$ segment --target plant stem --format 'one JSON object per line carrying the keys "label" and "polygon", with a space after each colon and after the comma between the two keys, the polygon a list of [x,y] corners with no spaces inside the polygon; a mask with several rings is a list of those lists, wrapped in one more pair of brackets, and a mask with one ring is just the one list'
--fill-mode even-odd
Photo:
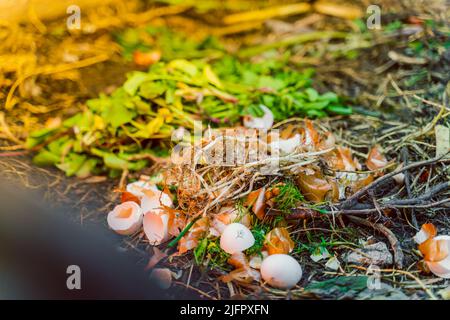
{"label": "plant stem", "polygon": [[189,230],[199,218],[197,217],[188,224],[180,233],[177,237],[168,244],[168,247],[174,247],[178,242]]}

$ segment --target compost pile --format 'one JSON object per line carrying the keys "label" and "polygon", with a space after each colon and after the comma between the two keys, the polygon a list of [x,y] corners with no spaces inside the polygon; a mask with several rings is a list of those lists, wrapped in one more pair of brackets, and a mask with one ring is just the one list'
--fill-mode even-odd
{"label": "compost pile", "polygon": [[[400,16],[400,9],[390,5],[381,30],[368,30],[362,5],[325,1],[291,4],[267,4],[236,13],[231,1],[222,13],[213,7],[190,4],[141,8],[138,1],[124,10],[119,0],[107,9],[123,13],[114,20],[88,14],[90,25],[99,28],[66,38],[83,44],[88,33],[96,40],[91,47],[47,43],[50,48],[85,48],[79,51],[61,53],[66,62],[55,66],[50,55],[44,67],[24,54],[21,58],[28,71],[10,64],[2,73],[16,76],[15,82],[1,77],[4,106],[0,119],[3,158],[32,154],[34,165],[55,167],[88,188],[109,178],[115,186],[95,210],[111,229],[124,237],[123,246],[140,254],[150,277],[166,288],[182,286],[210,299],[250,297],[261,298],[353,298],[447,298],[450,261],[449,220],[450,204],[449,161],[449,30],[440,0],[424,8],[416,5]],[[115,82],[79,96],[67,88],[86,88],[80,68],[108,70],[113,64],[129,72]],[[370,284],[374,275],[383,282],[374,291]],[[48,92],[57,81],[63,85],[52,95]],[[87,199],[81,195],[77,206]]]}

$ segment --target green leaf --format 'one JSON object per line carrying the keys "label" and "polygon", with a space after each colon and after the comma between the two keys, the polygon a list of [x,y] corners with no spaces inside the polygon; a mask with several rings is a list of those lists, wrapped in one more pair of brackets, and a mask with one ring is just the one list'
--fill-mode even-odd
{"label": "green leaf", "polygon": [[137,113],[142,115],[146,115],[150,113],[151,112],[151,108],[150,104],[142,100],[141,97],[137,96],[134,96],[132,100],[135,106]]}
{"label": "green leaf", "polygon": [[274,78],[270,76],[261,76],[259,79],[258,84],[258,88],[270,88],[276,91],[277,91],[285,87],[285,83],[282,80]]}
{"label": "green leaf", "polygon": [[76,176],[79,178],[85,178],[89,176],[93,173],[94,169],[96,166],[98,162],[98,160],[93,158],[89,158],[91,159],[86,160],[76,173]]}
{"label": "green leaf", "polygon": [[140,85],[144,82],[148,80],[148,74],[143,72],[136,71],[132,73],[131,73],[126,82],[124,83],[123,88],[127,94],[128,93],[131,97],[135,95]]}
{"label": "green leaf", "polygon": [[307,88],[305,91],[306,95],[307,94],[309,101],[313,102],[317,100],[319,98],[319,94],[318,93],[315,89],[311,88]]}
{"label": "green leaf", "polygon": [[323,101],[321,101],[305,103],[303,105],[304,108],[310,110],[314,109],[315,110],[320,110],[325,108],[329,103],[329,101],[327,100]]}
{"label": "green leaf", "polygon": [[[80,121],[83,116],[83,113],[79,113],[69,118],[64,121],[63,122],[63,126],[66,128],[70,128],[74,126]],[[87,102],[88,108],[89,106],[90,101],[95,100],[97,99],[90,99],[92,100],[88,100]]]}
{"label": "green leaf", "polygon": [[135,117],[137,113],[133,110],[128,109],[122,100],[117,100],[115,99],[110,101],[109,107],[105,108],[102,113],[102,117],[105,122],[111,125],[114,129],[126,123],[128,123]]}
{"label": "green leaf", "polygon": [[194,257],[197,264],[201,264],[202,263],[205,256],[208,243],[208,239],[206,238],[202,238],[204,239],[200,240],[197,246],[194,250]]}
{"label": "green leaf", "polygon": [[30,134],[27,139],[25,143],[25,147],[26,149],[30,149],[34,147],[43,143],[52,133],[56,131],[56,129],[51,129],[43,128],[45,129],[38,130],[31,133]]}
{"label": "green leaf", "polygon": [[128,169],[132,171],[139,171],[143,169],[148,165],[148,161],[146,160],[138,160],[140,161],[129,162],[128,165]]}
{"label": "green leaf", "polygon": [[343,115],[348,115],[352,114],[353,111],[351,107],[347,106],[335,105],[331,105],[326,108],[326,110],[332,113]]}
{"label": "green leaf", "polygon": [[198,69],[196,65],[184,59],[178,59],[171,61],[168,65],[168,67],[182,72],[192,77],[196,76],[198,73]]}
{"label": "green leaf", "polygon": [[258,118],[264,116],[264,112],[262,108],[258,105],[253,104],[246,108],[247,114],[248,114],[254,117]]}
{"label": "green leaf", "polygon": [[88,156],[74,153],[70,153],[64,158],[64,162],[55,165],[61,170],[65,172],[68,177],[75,175],[82,166],[86,160]]}
{"label": "green leaf", "polygon": [[206,65],[203,70],[204,75],[208,82],[218,88],[222,89],[223,87],[223,86],[220,80],[216,74],[215,74],[210,65]]}
{"label": "green leaf", "polygon": [[64,136],[48,144],[47,147],[48,151],[49,151],[54,154],[60,156],[62,155],[65,150],[66,154],[67,152],[70,147],[74,142],[75,141],[66,136]]}
{"label": "green leaf", "polygon": [[161,95],[167,90],[167,86],[163,83],[159,81],[147,81],[142,84],[139,89],[139,95],[147,99],[153,99]]}
{"label": "green leaf", "polygon": [[61,157],[47,150],[43,149],[32,159],[33,163],[39,166],[42,166],[53,165],[59,162]]}
{"label": "green leaf", "polygon": [[123,170],[127,169],[129,164],[126,160],[120,158],[116,155],[112,153],[107,153],[106,151],[103,155],[103,159],[105,164],[108,168],[114,169]]}
{"label": "green leaf", "polygon": [[327,92],[322,95],[319,96],[318,99],[319,100],[321,101],[326,100],[330,102],[337,103],[339,99],[337,95],[335,93],[331,92]]}
{"label": "green leaf", "polygon": [[325,117],[327,114],[324,112],[320,110],[316,110],[312,109],[311,110],[307,110],[306,113],[308,117],[314,118],[318,117],[317,118]]}
{"label": "green leaf", "polygon": [[276,100],[274,96],[270,95],[264,95],[263,94],[262,99],[263,104],[270,108],[274,106],[274,104],[275,100]]}

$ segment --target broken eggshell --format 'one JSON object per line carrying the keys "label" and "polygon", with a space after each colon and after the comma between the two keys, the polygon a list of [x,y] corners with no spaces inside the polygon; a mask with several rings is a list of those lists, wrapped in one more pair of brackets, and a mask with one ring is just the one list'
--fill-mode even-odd
{"label": "broken eggshell", "polygon": [[446,254],[446,257],[438,261],[430,261],[424,260],[432,273],[439,277],[449,279],[450,277],[450,236],[443,235],[441,236],[436,236],[432,240],[440,242],[440,248],[443,254]]}
{"label": "broken eggshell", "polygon": [[302,269],[299,263],[292,257],[288,255],[284,254],[273,254],[264,259],[261,265],[261,276],[270,286],[281,289],[290,289],[294,287],[302,277]]}
{"label": "broken eggshell", "polygon": [[168,211],[164,210],[164,207],[172,207],[173,203],[171,197],[166,193],[159,190],[145,190],[141,202],[141,207],[144,214],[143,225],[145,234],[151,245],[158,245],[169,240],[172,236],[169,232],[169,225],[170,215]]}
{"label": "broken eggshell", "polygon": [[302,143],[300,134],[296,134],[292,137],[287,139],[279,139],[270,143],[270,148],[272,151],[277,150],[279,150],[282,155],[293,153],[297,147],[299,147]]}
{"label": "broken eggshell", "polygon": [[262,117],[254,117],[250,115],[248,115],[244,116],[243,122],[245,127],[249,128],[262,130],[266,131],[270,129],[272,126],[274,122],[274,116],[271,110],[267,107],[263,105],[260,105],[260,108],[263,110],[264,114]]}
{"label": "broken eggshell", "polygon": [[431,223],[427,223],[423,225],[422,225],[421,229],[416,234],[413,238],[415,242],[419,245],[423,243],[427,240],[436,236],[437,235],[437,231],[435,226]]}
{"label": "broken eggshell", "polygon": [[150,211],[145,214],[143,220],[143,226],[144,232],[151,245],[158,245],[167,241],[171,238],[169,231],[169,214],[161,210],[157,209],[156,210]]}
{"label": "broken eggshell", "polygon": [[164,206],[171,207],[173,204],[171,197],[166,193],[157,189],[155,190],[145,190],[143,191],[144,195],[141,200],[141,207],[144,214],[148,212],[153,210],[162,208]]}
{"label": "broken eggshell", "polygon": [[134,195],[139,198],[141,198],[145,195],[143,191],[148,190],[158,191],[157,187],[153,184],[148,181],[143,180],[139,180],[128,184],[126,187],[126,191]]}
{"label": "broken eggshell", "polygon": [[421,228],[419,232],[413,238],[415,242],[419,245],[419,249],[424,257],[424,261],[432,273],[441,278],[450,278],[450,236],[446,235],[437,236],[437,228],[431,223],[426,223]]}
{"label": "broken eggshell", "polygon": [[130,235],[134,233],[140,229],[142,225],[143,218],[143,214],[141,209],[137,203],[133,201],[128,201],[123,203],[116,206],[107,216],[107,220],[109,227],[117,233],[123,235]]}
{"label": "broken eggshell", "polygon": [[266,251],[261,251],[261,254],[256,254],[251,257],[249,261],[249,265],[251,268],[259,270],[261,267],[262,261],[270,254]]}
{"label": "broken eggshell", "polygon": [[220,238],[220,247],[226,252],[230,254],[241,252],[249,248],[254,244],[255,240],[253,235],[247,227],[242,224],[238,223],[232,223],[226,226]]}
{"label": "broken eggshell", "polygon": [[215,215],[211,222],[210,233],[212,235],[218,237],[222,234],[226,226],[234,222],[238,222],[241,223],[247,227],[250,227],[251,223],[251,218],[249,214],[240,215],[239,211],[233,207],[222,207],[219,212],[219,213]]}

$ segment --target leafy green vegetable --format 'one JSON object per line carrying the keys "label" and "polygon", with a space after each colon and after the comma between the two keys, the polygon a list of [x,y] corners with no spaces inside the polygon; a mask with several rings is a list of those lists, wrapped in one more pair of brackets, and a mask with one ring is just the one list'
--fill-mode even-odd
{"label": "leafy green vegetable", "polygon": [[[207,120],[211,126],[231,126],[241,121],[241,116],[250,114],[255,117],[263,116],[262,104],[271,109],[277,121],[296,116],[321,117],[331,114],[351,114],[353,109],[344,105],[337,95],[331,92],[320,93],[311,87],[314,70],[308,69],[298,72],[288,67],[285,60],[269,58],[262,62],[257,63],[241,61],[232,56],[225,55],[210,64],[203,60],[174,59],[167,62],[159,62],[152,65],[147,72],[136,71],[129,74],[124,84],[109,95],[101,94],[98,98],[87,101],[87,107],[83,111],[64,121],[58,129],[44,129],[31,133],[26,144],[29,149],[46,144],[34,158],[35,163],[42,165],[54,165],[70,176],[75,175],[83,177],[93,173],[109,172],[111,176],[118,176],[122,170],[136,171],[146,167],[152,149],[170,147],[167,141],[175,128],[182,126],[188,129],[193,129],[195,119]],[[191,46],[191,53],[203,53],[214,43],[210,38],[211,43],[194,44],[187,41],[184,45]],[[142,35],[129,31],[122,39],[128,44],[138,44]],[[171,34],[152,29],[138,31],[157,37]],[[174,37],[172,49],[184,47]],[[162,46],[169,45],[161,43],[157,42]]]}
{"label": "leafy green vegetable", "polygon": [[[237,106],[241,114],[249,114],[253,116],[261,116],[262,112],[258,105],[266,105],[274,114],[275,120],[280,121],[293,116],[324,117],[328,114],[351,114],[351,108],[344,106],[335,93],[329,92],[321,94],[311,87],[314,70],[308,69],[298,72],[289,68],[284,61],[271,59],[258,63],[242,62],[230,56],[225,57],[215,62],[213,66],[225,87],[238,98]],[[214,109],[206,107],[209,111]],[[341,108],[335,108],[338,104]]]}

